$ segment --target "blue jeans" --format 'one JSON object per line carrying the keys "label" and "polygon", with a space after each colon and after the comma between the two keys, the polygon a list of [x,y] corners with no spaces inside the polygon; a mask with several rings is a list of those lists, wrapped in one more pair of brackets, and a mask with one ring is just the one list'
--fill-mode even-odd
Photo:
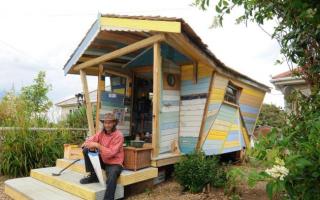
{"label": "blue jeans", "polygon": [[[103,162],[100,155],[99,154],[101,168],[104,169],[105,169],[107,177],[106,184],[107,185],[106,190],[104,197],[104,200],[114,200],[114,197],[117,184],[117,180],[120,175],[123,168],[121,165],[115,164],[107,164]],[[86,172],[95,173],[91,162],[90,161],[88,154],[89,150],[87,148],[83,148],[83,152],[85,164]]]}

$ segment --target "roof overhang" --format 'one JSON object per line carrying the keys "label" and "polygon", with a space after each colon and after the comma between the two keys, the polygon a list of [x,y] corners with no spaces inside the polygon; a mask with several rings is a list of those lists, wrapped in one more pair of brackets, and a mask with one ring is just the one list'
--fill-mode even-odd
{"label": "roof overhang", "polygon": [[[96,75],[98,71],[97,65],[102,59],[101,63],[109,67],[114,67],[119,69],[131,62],[143,53],[152,43],[140,46],[141,50],[133,52],[133,49],[130,49],[130,45],[145,41],[152,37],[160,36],[159,40],[173,47],[177,54],[181,53],[187,57],[188,62],[198,62],[214,68],[214,70],[221,74],[243,82],[265,92],[271,92],[269,87],[255,80],[228,67],[218,59],[214,55],[201,40],[188,24],[183,21],[183,19],[173,18],[134,16],[104,15],[100,15],[89,30],[84,38],[64,66],[64,74],[79,74],[80,65],[85,62],[89,63],[91,67],[86,68],[87,75]],[[121,55],[116,58],[112,57],[112,53],[117,51],[118,55]],[[126,53],[121,54],[122,51]]]}

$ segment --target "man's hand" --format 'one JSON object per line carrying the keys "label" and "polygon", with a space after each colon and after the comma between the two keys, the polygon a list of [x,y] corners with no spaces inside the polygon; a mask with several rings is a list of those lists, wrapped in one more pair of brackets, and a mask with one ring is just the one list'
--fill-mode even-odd
{"label": "man's hand", "polygon": [[100,144],[95,142],[86,142],[81,146],[83,146],[89,149],[100,149]]}

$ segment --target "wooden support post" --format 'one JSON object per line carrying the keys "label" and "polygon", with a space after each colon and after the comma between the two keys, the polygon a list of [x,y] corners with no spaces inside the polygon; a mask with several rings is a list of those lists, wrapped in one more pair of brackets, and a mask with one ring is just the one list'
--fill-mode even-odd
{"label": "wooden support post", "polygon": [[153,147],[152,156],[153,158],[158,156],[159,152],[159,145],[160,141],[159,140],[160,136],[159,123],[160,101],[161,95],[160,97],[161,77],[161,55],[160,42],[155,42],[153,48],[154,48],[153,71],[153,99],[152,97],[153,103],[153,111],[152,132],[152,149]]}
{"label": "wooden support post", "polygon": [[80,70],[80,74],[83,90],[84,95],[86,104],[86,111],[88,123],[89,130],[89,134],[92,135],[95,133],[94,126],[93,118],[92,113],[92,106],[90,100],[88,86],[86,76],[86,72],[85,72],[82,70]]}
{"label": "wooden support post", "polygon": [[99,66],[98,80],[97,93],[96,111],[96,127],[95,131],[98,132],[100,129],[100,118],[101,100],[101,92],[105,90],[105,77],[103,73],[103,66],[101,63]]}

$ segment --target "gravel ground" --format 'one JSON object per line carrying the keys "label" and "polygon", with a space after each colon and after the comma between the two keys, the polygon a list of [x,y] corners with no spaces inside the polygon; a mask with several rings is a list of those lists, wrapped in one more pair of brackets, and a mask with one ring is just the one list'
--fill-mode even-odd
{"label": "gravel ground", "polygon": [[11,198],[7,196],[4,192],[4,181],[8,179],[8,178],[1,176],[0,177],[0,200],[12,200]]}
{"label": "gravel ground", "polygon": [[[128,200],[164,200],[162,199],[171,200],[226,200],[231,199],[224,195],[223,189],[211,189],[211,193],[206,193],[192,194],[188,192],[182,192],[182,187],[178,183],[173,180],[169,180],[156,186],[152,190],[148,190],[143,193],[129,197]],[[267,195],[265,191],[265,183],[259,183],[254,189],[250,189],[245,185],[241,186],[240,190],[241,196],[240,194],[241,199],[246,200],[268,200]],[[4,181],[9,179],[0,175],[0,200],[13,200],[4,193]]]}

